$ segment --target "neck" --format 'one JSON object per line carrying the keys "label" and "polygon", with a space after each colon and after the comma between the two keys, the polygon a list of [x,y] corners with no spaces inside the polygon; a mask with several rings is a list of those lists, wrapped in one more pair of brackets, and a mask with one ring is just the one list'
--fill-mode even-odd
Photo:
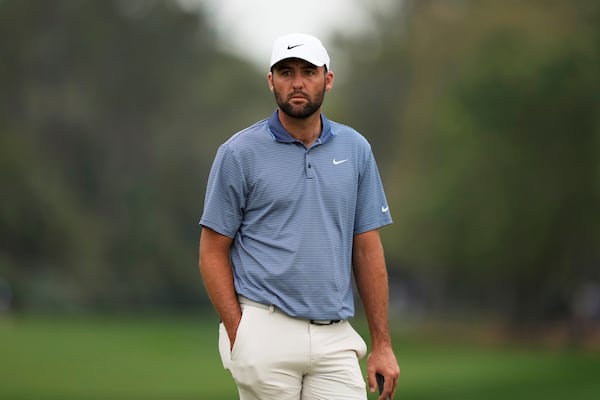
{"label": "neck", "polygon": [[312,115],[306,118],[294,118],[284,113],[279,110],[278,115],[280,121],[283,127],[289,132],[291,136],[300,141],[307,147],[308,147],[318,138],[321,133],[322,129],[320,114],[320,109]]}

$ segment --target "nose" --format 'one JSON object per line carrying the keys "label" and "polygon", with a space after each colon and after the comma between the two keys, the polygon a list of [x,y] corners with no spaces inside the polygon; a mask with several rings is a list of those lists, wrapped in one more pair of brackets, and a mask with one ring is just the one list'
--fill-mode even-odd
{"label": "nose", "polygon": [[295,73],[293,77],[292,84],[293,87],[296,88],[302,88],[303,86],[303,78],[301,73]]}

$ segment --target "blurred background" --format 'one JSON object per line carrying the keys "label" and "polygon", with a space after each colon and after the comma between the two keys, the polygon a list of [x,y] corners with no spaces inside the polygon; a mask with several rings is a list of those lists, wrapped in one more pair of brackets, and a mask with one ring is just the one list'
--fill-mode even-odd
{"label": "blurred background", "polygon": [[[482,1],[452,0],[294,2],[290,1],[128,0],[0,0],[0,267],[0,357],[24,367],[28,362],[21,353],[7,351],[11,342],[25,337],[19,326],[29,326],[34,332],[82,319],[102,328],[97,316],[191,316],[192,321],[217,322],[197,270],[197,244],[207,175],[218,145],[238,130],[269,115],[276,106],[265,83],[271,42],[281,34],[298,30],[319,35],[330,51],[336,83],[323,108],[328,117],[355,127],[371,142],[385,184],[394,224],[381,230],[390,274],[392,328],[399,337],[454,338],[462,343],[508,343],[578,352],[598,370],[600,363],[600,97],[600,3],[593,0]],[[426,398],[426,385],[413,390],[413,398]],[[190,388],[202,398],[234,398],[223,395],[202,396],[203,388]],[[0,377],[0,387],[16,397],[20,387],[9,389]],[[23,387],[36,387],[35,381],[24,380]],[[57,398],[70,398],[57,388]],[[206,346],[214,358],[216,346]]]}

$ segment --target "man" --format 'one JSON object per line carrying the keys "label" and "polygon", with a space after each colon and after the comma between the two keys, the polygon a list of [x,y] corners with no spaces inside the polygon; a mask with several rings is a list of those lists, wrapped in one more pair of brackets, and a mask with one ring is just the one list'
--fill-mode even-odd
{"label": "man", "polygon": [[219,148],[210,173],[201,223],[200,270],[209,296],[221,319],[219,347],[224,367],[231,372],[242,400],[366,399],[365,384],[358,361],[366,352],[365,342],[346,321],[354,315],[353,275],[367,316],[372,347],[368,360],[368,381],[371,392],[376,390],[376,372],[386,378],[381,400],[393,397],[400,373],[392,347],[388,323],[388,285],[383,250],[377,229],[392,222],[378,170],[368,142],[355,130],[327,119],[320,111],[325,93],[332,88],[334,80],[327,51],[316,37],[304,34],[290,34],[275,40],[267,81],[279,107],[271,116],[234,135]]}

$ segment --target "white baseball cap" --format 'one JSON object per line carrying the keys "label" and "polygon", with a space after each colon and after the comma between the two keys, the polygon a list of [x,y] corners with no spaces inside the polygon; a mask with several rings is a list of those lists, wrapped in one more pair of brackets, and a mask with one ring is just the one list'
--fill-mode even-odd
{"label": "white baseball cap", "polygon": [[309,34],[297,33],[293,33],[282,36],[275,40],[272,51],[271,62],[271,67],[282,60],[290,58],[297,58],[302,59],[318,67],[325,66],[329,71],[330,59],[327,51],[319,39]]}

